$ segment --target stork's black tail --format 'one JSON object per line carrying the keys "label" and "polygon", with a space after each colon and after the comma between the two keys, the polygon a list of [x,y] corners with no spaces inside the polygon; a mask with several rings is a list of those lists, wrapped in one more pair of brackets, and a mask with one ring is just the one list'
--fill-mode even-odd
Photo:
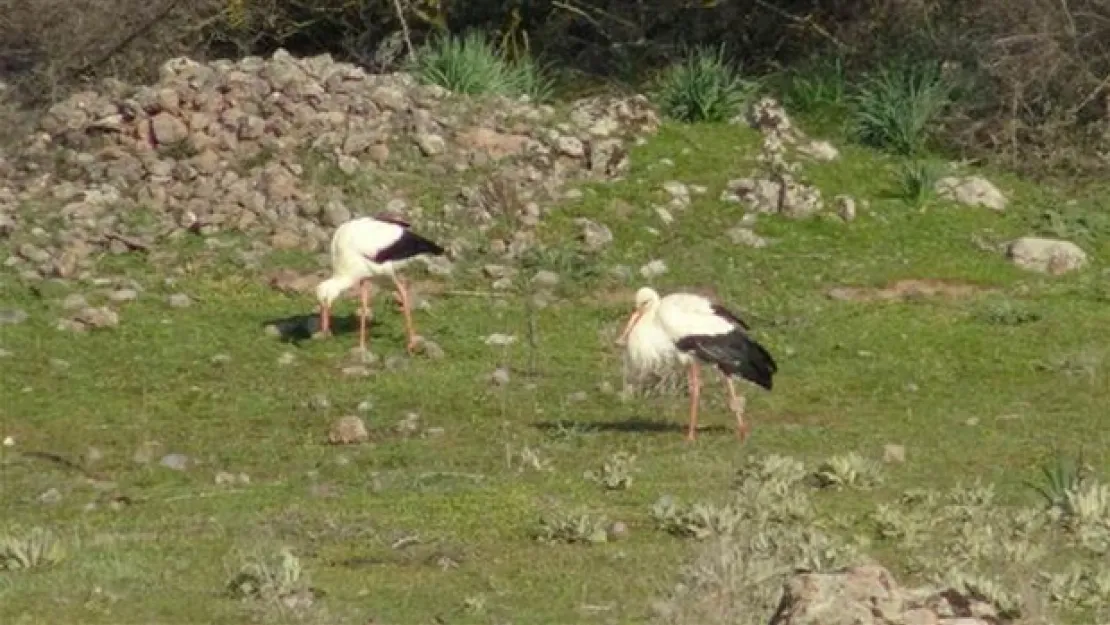
{"label": "stork's black tail", "polygon": [[777,365],[770,353],[760,344],[746,335],[743,331],[737,330],[725,335],[698,335],[685,337],[675,344],[682,352],[690,352],[700,359],[714,364],[724,373],[730,376],[737,375],[770,391],[773,386],[773,376],[777,371]]}

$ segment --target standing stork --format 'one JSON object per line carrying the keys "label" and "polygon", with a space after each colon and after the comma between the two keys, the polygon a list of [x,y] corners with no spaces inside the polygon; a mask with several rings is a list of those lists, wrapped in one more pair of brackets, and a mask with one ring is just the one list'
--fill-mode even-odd
{"label": "standing stork", "polygon": [[695,441],[700,388],[698,361],[716,366],[727,388],[730,408],[737,418],[737,435],[741,441],[745,440],[750,429],[744,420],[745,398],[737,393],[732,380],[737,375],[771,391],[777,366],[771,354],[761,345],[747,335],[748,325],[725,307],[701,296],[687,293],[673,293],[661,298],[655,290],[644,286],[635,293],[635,309],[617,341],[617,345],[626,345],[631,359],[648,359],[673,358],[688,368],[688,381],[691,400],[687,440]]}
{"label": "standing stork", "polygon": [[416,342],[411,315],[410,298],[404,282],[397,276],[397,270],[421,255],[443,255],[444,249],[434,242],[411,231],[407,222],[391,217],[361,217],[344,222],[334,233],[330,245],[332,276],[318,284],[316,292],[320,306],[320,332],[325,335],[330,334],[330,313],[332,303],[345,291],[357,283],[360,287],[360,348],[365,349],[367,341],[367,319],[369,315],[371,298],[370,281],[383,276],[390,277],[397,289],[403,312],[408,339],[407,350],[411,353],[415,352]]}

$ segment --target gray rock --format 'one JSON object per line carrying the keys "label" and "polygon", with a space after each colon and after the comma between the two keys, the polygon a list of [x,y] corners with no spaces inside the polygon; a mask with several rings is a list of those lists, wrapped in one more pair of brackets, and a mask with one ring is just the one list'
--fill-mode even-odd
{"label": "gray rock", "polygon": [[153,137],[158,143],[163,145],[179,143],[188,137],[189,131],[185,123],[170,113],[162,112],[154,116],[151,120],[151,129]]}
{"label": "gray rock", "polygon": [[490,382],[495,385],[500,386],[507,385],[510,381],[510,374],[508,370],[504,368],[497,368],[490,376]]}
{"label": "gray rock", "polygon": [[1081,269],[1088,264],[1088,257],[1085,251],[1077,245],[1068,241],[1034,237],[1022,237],[1010,243],[1005,252],[1013,264],[1026,270],[1053,275],[1060,275]]}
{"label": "gray rock", "polygon": [[164,456],[160,459],[159,464],[164,467],[178,471],[183,471],[187,469],[191,463],[190,459],[186,455],[178,453],[172,453]]}
{"label": "gray rock", "polygon": [[560,281],[560,277],[557,273],[547,270],[541,270],[534,275],[531,281],[532,284],[538,287],[545,288],[550,288],[556,286]]}
{"label": "gray rock", "polygon": [[192,305],[193,301],[187,294],[181,293],[173,293],[167,299],[168,305],[174,308],[184,308]]}
{"label": "gray rock", "polygon": [[426,156],[435,156],[443,154],[446,150],[446,142],[444,138],[436,134],[425,133],[417,134],[416,142],[422,153]]}
{"label": "gray rock", "polygon": [[137,300],[139,295],[137,290],[128,288],[111,291],[107,296],[110,301],[118,303],[127,302]]}
{"label": "gray rock", "polygon": [[29,317],[28,313],[21,309],[0,309],[0,325],[17,325],[26,321]]}

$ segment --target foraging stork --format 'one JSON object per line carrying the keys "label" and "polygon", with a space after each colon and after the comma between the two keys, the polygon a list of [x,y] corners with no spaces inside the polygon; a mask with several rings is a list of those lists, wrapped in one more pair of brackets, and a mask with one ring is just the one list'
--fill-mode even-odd
{"label": "foraging stork", "polygon": [[699,361],[716,366],[727,387],[730,407],[737,419],[737,435],[742,442],[750,431],[744,420],[745,398],[737,393],[732,380],[735,374],[768,390],[772,389],[777,366],[773,358],[765,348],[748,336],[749,326],[732,312],[702,296],[686,293],[673,293],[661,298],[655,290],[645,286],[635,293],[635,309],[617,341],[617,345],[627,345],[628,354],[633,360],[657,362],[672,358],[688,367],[688,381],[691,400],[687,440],[692,441],[696,438],[697,413],[700,394]]}
{"label": "foraging stork", "polygon": [[397,275],[397,270],[421,255],[443,255],[444,249],[436,243],[409,230],[409,224],[397,218],[380,216],[355,218],[340,225],[332,237],[330,247],[332,275],[317,286],[316,292],[320,307],[320,331],[325,335],[330,333],[330,305],[345,291],[357,283],[360,287],[360,348],[365,349],[367,340],[367,318],[370,312],[370,281],[381,276],[389,276],[395,284],[403,311],[408,339],[407,350],[412,354],[416,346],[415,334],[411,317],[410,299],[405,285]]}

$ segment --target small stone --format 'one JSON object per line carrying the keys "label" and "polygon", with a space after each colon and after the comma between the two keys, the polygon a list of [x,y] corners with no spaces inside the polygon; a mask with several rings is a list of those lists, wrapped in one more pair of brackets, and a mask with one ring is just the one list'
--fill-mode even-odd
{"label": "small stone", "polygon": [[313,409],[322,411],[331,408],[331,403],[327,396],[318,393],[308,400],[308,406]]}
{"label": "small stone", "polygon": [[73,315],[70,321],[77,325],[79,330],[90,329],[98,329],[113,328],[119,325],[119,315],[112,309],[105,307],[86,307]]}
{"label": "small stone", "polygon": [[798,147],[799,152],[812,158],[819,161],[833,161],[839,157],[839,150],[829,142],[825,140],[813,140]]}
{"label": "small stone", "polygon": [[134,289],[126,289],[121,289],[115,290],[108,294],[108,299],[113,302],[122,303],[120,302],[135,301],[138,297],[138,292]]}
{"label": "small stone", "polygon": [[841,194],[834,197],[834,202],[837,211],[837,215],[845,222],[852,222],[856,217],[857,213],[855,199],[849,196]]}
{"label": "small stone", "polygon": [[151,129],[153,137],[158,143],[163,145],[179,143],[188,137],[188,128],[182,120],[167,112],[162,112],[154,116],[151,120]]}
{"label": "small stone", "polygon": [[905,462],[905,448],[903,445],[895,444],[885,444],[883,450],[883,461],[886,463],[901,463]]}
{"label": "small stone", "polygon": [[560,136],[556,141],[556,149],[560,155],[576,158],[584,157],[585,151],[582,141],[575,137],[567,136]]}
{"label": "small stone", "polygon": [[504,368],[497,368],[490,376],[490,380],[494,385],[501,386],[507,385],[510,380],[510,374],[508,370]]}
{"label": "small stone", "polygon": [[250,483],[250,479],[248,475],[244,473],[235,474],[225,471],[220,471],[215,474],[214,481],[216,485],[230,485],[241,484],[245,485]]}
{"label": "small stone", "polygon": [[446,150],[446,142],[444,138],[438,135],[429,133],[422,133],[417,135],[416,142],[422,153],[426,156],[435,156],[443,154]]}
{"label": "small stone", "polygon": [[672,180],[664,182],[663,188],[673,199],[677,199],[684,203],[688,203],[689,199],[690,191],[688,186],[681,182]]}
{"label": "small stone", "polygon": [[516,340],[515,336],[499,333],[495,333],[488,336],[485,340],[485,345],[496,346],[507,346],[513,344]]}
{"label": "small stone", "polygon": [[627,537],[629,531],[627,525],[621,521],[616,521],[611,523],[607,530],[608,538],[609,540],[614,541]]}
{"label": "small stone", "polygon": [[424,338],[419,344],[420,351],[427,357],[433,360],[441,360],[445,358],[446,354],[442,347],[438,343]]}
{"label": "small stone", "polygon": [[340,418],[334,422],[329,433],[328,438],[329,443],[337,445],[345,445],[361,443],[369,440],[369,434],[362,419],[360,417],[352,415],[348,415]]}
{"label": "small stone", "polygon": [[28,313],[21,309],[4,309],[0,311],[0,325],[17,325],[26,321],[29,317]]}
{"label": "small stone", "polygon": [[15,438],[11,436],[6,436],[3,440],[3,447],[14,447],[16,443]]}
{"label": "small stone", "polygon": [[290,365],[294,363],[296,358],[294,354],[290,352],[284,352],[278,357],[277,361],[279,365],[286,366]]}
{"label": "small stone", "polygon": [[606,247],[612,243],[614,239],[613,235],[610,229],[606,226],[586,218],[577,218],[574,223],[583,229],[580,237],[588,251],[598,251]]}
{"label": "small stone", "polygon": [[541,270],[534,275],[531,281],[533,285],[543,288],[550,288],[555,286],[560,282],[560,277],[557,273],[547,270]]}
{"label": "small stone", "polygon": [[81,294],[77,293],[73,293],[65,297],[62,302],[62,307],[66,310],[74,310],[87,307],[88,303],[85,297]]}
{"label": "small stone", "polygon": [[185,471],[190,463],[190,459],[183,454],[177,453],[172,453],[163,456],[159,462],[160,465],[167,468],[178,471]]}
{"label": "small stone", "polygon": [[51,488],[40,494],[38,498],[38,501],[43,504],[51,505],[59,503],[62,499],[62,495],[57,488]]}
{"label": "small stone", "polygon": [[231,359],[230,355],[224,354],[217,354],[210,357],[210,362],[215,365],[223,365],[231,362]]}
{"label": "small stone", "polygon": [[358,365],[354,366],[347,366],[342,368],[341,372],[344,376],[353,377],[369,377],[373,373],[369,367]]}
{"label": "small stone", "polygon": [[187,294],[181,293],[173,293],[167,299],[167,303],[174,308],[184,308],[192,305],[193,301]]}
{"label": "small stone", "polygon": [[758,235],[748,228],[736,227],[727,231],[726,234],[731,241],[737,245],[742,245],[754,248],[765,248],[768,244],[766,239]]}
{"label": "small stone", "polygon": [[656,259],[642,266],[639,271],[644,278],[649,279],[662,275],[667,272],[667,264],[661,259]]}
{"label": "small stone", "polygon": [[1001,212],[1005,210],[1008,200],[994,184],[980,176],[956,177],[951,176],[939,179],[935,184],[935,191],[940,197],[970,206],[982,206],[997,212]]}
{"label": "small stone", "polygon": [[83,460],[85,464],[90,465],[94,464],[100,461],[104,458],[103,452],[96,447],[90,445],[83,454]]}

